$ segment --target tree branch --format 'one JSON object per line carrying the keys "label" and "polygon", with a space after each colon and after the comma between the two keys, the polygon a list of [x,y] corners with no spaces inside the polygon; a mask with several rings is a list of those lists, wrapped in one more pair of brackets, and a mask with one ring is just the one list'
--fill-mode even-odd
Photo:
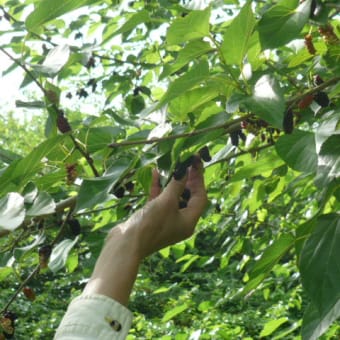
{"label": "tree branch", "polygon": [[195,136],[209,132],[221,129],[225,129],[227,133],[240,129],[240,122],[252,116],[251,113],[240,118],[218,125],[207,128],[196,130],[189,132],[175,135],[171,135],[163,137],[144,140],[127,141],[115,143],[110,144],[109,147],[121,147],[128,146],[149,144],[158,143],[165,141],[173,140],[181,138],[187,138]]}
{"label": "tree branch", "polygon": [[322,90],[326,88],[331,85],[335,84],[336,83],[340,80],[340,76],[339,76],[328,80],[321,84],[308,90],[302,94],[293,97],[287,101],[287,107],[293,106],[295,103],[307,96],[313,94]]}

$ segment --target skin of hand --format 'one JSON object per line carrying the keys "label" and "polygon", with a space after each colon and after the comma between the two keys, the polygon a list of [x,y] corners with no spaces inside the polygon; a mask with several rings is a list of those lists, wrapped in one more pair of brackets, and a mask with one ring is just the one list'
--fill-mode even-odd
{"label": "skin of hand", "polygon": [[[200,217],[207,203],[207,196],[204,184],[203,171],[203,166],[199,157],[195,157],[192,165],[188,168],[187,173],[182,180],[172,179],[163,191],[161,190],[158,171],[154,170],[150,192],[150,200],[144,207],[136,212],[126,221],[115,227],[111,230],[96,264],[92,275],[84,290],[83,294],[101,294],[112,298],[126,306],[138,271],[138,267],[143,258],[167,246],[181,241],[191,236]],[[190,190],[191,195],[186,208],[179,209],[179,201],[185,187]]]}

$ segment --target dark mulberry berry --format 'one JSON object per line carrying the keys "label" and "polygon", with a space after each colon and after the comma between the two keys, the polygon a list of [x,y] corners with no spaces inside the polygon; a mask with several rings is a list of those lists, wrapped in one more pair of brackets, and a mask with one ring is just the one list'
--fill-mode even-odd
{"label": "dark mulberry berry", "polygon": [[232,145],[236,146],[237,147],[239,143],[239,134],[238,129],[237,131],[233,131],[230,133],[230,137]]}
{"label": "dark mulberry berry", "polygon": [[67,184],[70,185],[74,182],[78,175],[77,169],[76,168],[77,164],[75,163],[71,164],[66,164],[65,169],[66,167],[67,180]]}
{"label": "dark mulberry berry", "polygon": [[183,209],[187,207],[187,202],[183,200],[182,199],[179,203],[179,209]]}
{"label": "dark mulberry berry", "polygon": [[324,80],[319,76],[321,75],[315,75],[313,78],[314,83],[316,86],[320,85],[324,83]]}
{"label": "dark mulberry berry", "polygon": [[78,95],[79,99],[83,97],[84,98],[88,97],[89,94],[88,93],[84,88],[80,88],[82,89],[78,89],[76,93]]}
{"label": "dark mulberry berry", "polygon": [[57,126],[60,132],[62,133],[66,133],[72,130],[70,125],[66,117],[65,118],[63,112],[61,111],[62,113],[59,113],[57,119]]}
{"label": "dark mulberry berry", "polygon": [[240,129],[238,132],[238,136],[240,137],[243,142],[245,142],[247,137],[246,136]]}
{"label": "dark mulberry berry", "polygon": [[212,158],[211,157],[209,150],[207,146],[202,147],[199,151],[199,154],[202,160],[206,162],[210,162]]}
{"label": "dark mulberry berry", "polygon": [[294,128],[294,113],[292,109],[288,109],[285,113],[284,115],[283,122],[283,128],[285,133],[288,134],[292,133]]}
{"label": "dark mulberry berry", "polygon": [[52,250],[52,249],[51,245],[45,245],[40,248],[38,254],[39,252],[39,260],[40,268],[42,268],[42,269],[47,267]]}
{"label": "dark mulberry berry", "polygon": [[125,193],[125,189],[121,186],[120,185],[120,184],[116,185],[115,186],[113,192],[116,197],[119,198],[123,198]]}
{"label": "dark mulberry berry", "polygon": [[91,69],[89,68],[94,68],[95,66],[95,60],[93,56],[91,56],[88,60],[86,64],[86,68]]}
{"label": "dark mulberry berry", "polygon": [[131,181],[128,182],[124,185],[125,189],[126,190],[130,192],[130,193],[133,192],[134,188],[134,183]]}
{"label": "dark mulberry berry", "polygon": [[189,189],[187,188],[185,188],[181,196],[182,199],[186,201],[190,201],[189,200],[191,196],[191,193]]}
{"label": "dark mulberry berry", "polygon": [[173,173],[173,176],[175,180],[181,180],[186,174],[188,165],[183,162],[184,163],[179,163],[177,164]]}
{"label": "dark mulberry berry", "polygon": [[311,55],[314,55],[316,52],[316,50],[313,43],[312,36],[309,34],[305,36],[305,45],[308,51]]}
{"label": "dark mulberry berry", "polygon": [[322,107],[328,107],[330,103],[329,97],[328,97],[327,93],[321,91],[317,93],[316,93],[314,97],[315,102]]}
{"label": "dark mulberry berry", "polygon": [[81,231],[81,227],[79,221],[76,219],[71,219],[69,220],[68,221],[69,228],[71,232],[74,236],[75,236],[79,235]]}
{"label": "dark mulberry berry", "polygon": [[33,290],[32,289],[32,288],[26,286],[26,287],[23,288],[23,292],[27,299],[31,301],[34,301],[36,297],[36,296]]}

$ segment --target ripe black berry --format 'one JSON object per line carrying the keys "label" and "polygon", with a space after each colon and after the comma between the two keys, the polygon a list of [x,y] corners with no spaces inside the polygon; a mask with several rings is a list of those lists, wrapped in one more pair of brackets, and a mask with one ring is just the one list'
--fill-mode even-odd
{"label": "ripe black berry", "polygon": [[60,111],[57,118],[57,126],[60,132],[62,133],[66,133],[72,130],[70,125],[66,117],[64,117],[64,115],[63,111]]}
{"label": "ripe black berry", "polygon": [[179,163],[177,164],[173,173],[173,176],[175,180],[181,180],[186,174],[188,165],[183,162],[184,163]]}
{"label": "ripe black berry", "polygon": [[328,107],[330,103],[329,97],[328,96],[326,92],[321,91],[317,93],[316,93],[314,97],[315,102],[321,106],[322,107]]}
{"label": "ripe black berry", "polygon": [[187,202],[183,200],[182,199],[179,203],[179,209],[182,209],[187,207]]}
{"label": "ripe black berry", "polygon": [[38,252],[39,256],[39,260],[40,268],[45,268],[47,267],[50,255],[51,255],[52,249],[51,245],[45,245],[41,247]]}
{"label": "ripe black berry", "polygon": [[181,196],[182,199],[186,201],[190,201],[189,200],[191,196],[191,193],[189,189],[187,188],[185,188]]}
{"label": "ripe black berry", "polygon": [[79,235],[81,231],[81,227],[79,221],[76,219],[71,219],[69,220],[68,221],[69,228],[71,232],[74,236],[75,236]]}
{"label": "ripe black berry", "polygon": [[239,131],[237,130],[238,131],[233,131],[230,133],[230,137],[232,145],[236,146],[236,148],[239,144]]}
{"label": "ripe black berry", "polygon": [[284,115],[283,122],[283,128],[285,133],[288,134],[292,133],[294,128],[294,113],[292,109],[288,109],[285,113]]}
{"label": "ripe black berry", "polygon": [[206,162],[210,162],[212,158],[211,158],[209,150],[207,146],[202,147],[199,151],[199,154],[202,160]]}
{"label": "ripe black berry", "polygon": [[245,142],[247,138],[246,135],[241,131],[243,130],[238,130],[238,135],[241,139],[244,143]]}
{"label": "ripe black berry", "polygon": [[114,190],[113,192],[116,197],[119,198],[123,198],[125,193],[125,189],[121,186],[119,185],[115,185]]}

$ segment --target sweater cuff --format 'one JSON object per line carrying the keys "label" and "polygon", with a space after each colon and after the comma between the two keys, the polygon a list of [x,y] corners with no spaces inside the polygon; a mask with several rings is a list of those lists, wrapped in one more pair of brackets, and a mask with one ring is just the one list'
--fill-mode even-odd
{"label": "sweater cuff", "polygon": [[81,295],[73,300],[70,304],[58,328],[54,338],[55,340],[98,339],[104,340],[109,339],[114,339],[121,340],[125,339],[131,326],[132,318],[132,314],[127,308],[116,301],[106,296],[97,294]]}

